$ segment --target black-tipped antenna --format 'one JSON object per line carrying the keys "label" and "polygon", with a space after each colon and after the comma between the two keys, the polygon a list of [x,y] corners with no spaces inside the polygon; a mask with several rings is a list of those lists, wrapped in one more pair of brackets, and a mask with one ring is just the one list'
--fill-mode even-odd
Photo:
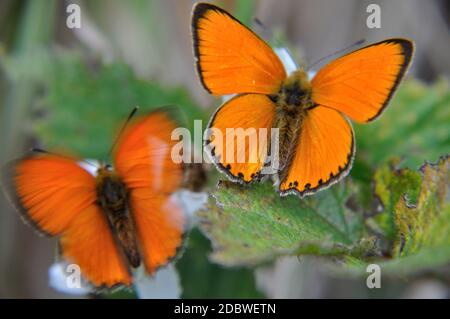
{"label": "black-tipped antenna", "polygon": [[[30,152],[37,153],[41,153],[55,156],[69,159],[73,159],[71,157],[55,153],[44,150],[40,148],[32,148],[31,147]],[[89,161],[84,159],[80,159],[82,162],[93,167],[98,168],[98,166],[93,163],[89,162]]]}
{"label": "black-tipped antenna", "polygon": [[348,46],[333,53],[321,58],[310,65],[306,68],[306,71],[309,71],[311,68],[324,60],[348,50],[352,48],[353,47],[362,45],[366,40],[365,39],[361,39]]}
{"label": "black-tipped antenna", "polygon": [[139,108],[139,106],[135,106],[131,112],[130,113],[127,119],[120,130],[116,137],[114,142],[109,150],[107,154],[107,157],[109,157],[114,149],[125,129],[129,123],[130,121],[136,113]]}

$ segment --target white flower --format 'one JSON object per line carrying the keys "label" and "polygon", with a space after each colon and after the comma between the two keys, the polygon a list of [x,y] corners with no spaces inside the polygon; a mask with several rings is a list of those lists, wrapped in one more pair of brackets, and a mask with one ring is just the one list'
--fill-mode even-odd
{"label": "white flower", "polygon": [[149,276],[145,271],[143,267],[139,267],[134,274],[134,288],[139,299],[177,299],[181,297],[182,290],[177,270],[173,264],[168,265],[159,269],[153,276]]}

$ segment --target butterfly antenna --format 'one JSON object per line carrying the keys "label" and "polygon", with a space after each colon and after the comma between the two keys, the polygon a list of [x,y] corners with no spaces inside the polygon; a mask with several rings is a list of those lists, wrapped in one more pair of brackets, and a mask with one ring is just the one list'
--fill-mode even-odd
{"label": "butterfly antenna", "polygon": [[139,108],[139,106],[135,106],[131,112],[130,113],[127,119],[120,130],[116,137],[114,142],[111,146],[108,152],[106,157],[109,157],[113,151],[119,140],[125,130],[127,126],[138,110]]}
{"label": "butterfly antenna", "polygon": [[[72,159],[71,157],[59,154],[52,152],[47,151],[40,148],[31,148],[29,152],[38,153],[46,154],[59,157],[70,159]],[[98,168],[98,166],[93,163],[88,161],[89,160],[81,159],[79,160],[82,161],[82,162],[93,167]]]}
{"label": "butterfly antenna", "polygon": [[328,59],[331,57],[346,51],[356,46],[359,46],[363,44],[363,43],[367,41],[364,39],[360,39],[354,43],[344,48],[339,50],[320,59],[316,61],[310,65],[306,68],[306,71],[309,71],[311,68],[324,60]]}
{"label": "butterfly antenna", "polygon": [[254,23],[260,27],[264,32],[269,33],[270,31],[267,27],[258,17],[254,17],[253,19]]}
{"label": "butterfly antenna", "polygon": [[[253,17],[253,21],[257,26],[261,28],[263,36],[266,40],[273,38],[273,32],[257,17]],[[281,46],[281,45],[278,40],[279,39],[275,39],[276,43],[275,42],[276,46]]]}
{"label": "butterfly antenna", "polygon": [[30,152],[36,153],[40,153],[45,154],[58,156],[65,157],[67,156],[65,156],[51,152],[48,151],[40,148],[36,148],[34,147],[30,149]]}

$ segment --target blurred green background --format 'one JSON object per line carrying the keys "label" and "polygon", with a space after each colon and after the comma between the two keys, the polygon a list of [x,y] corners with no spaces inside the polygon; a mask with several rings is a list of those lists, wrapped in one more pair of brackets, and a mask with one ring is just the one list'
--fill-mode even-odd
{"label": "blurred green background", "polygon": [[[194,70],[190,31],[190,15],[194,1],[182,0],[131,0],[64,1],[48,0],[0,0],[0,164],[24,154],[31,145],[40,145],[49,149],[62,149],[89,158],[100,157],[110,145],[113,133],[134,106],[139,104],[145,111],[156,105],[175,104],[183,107],[189,121],[206,118],[221,102],[210,97],[199,84]],[[250,26],[256,16],[266,27],[255,26],[255,30],[268,39],[288,46],[302,63],[310,63],[365,37],[369,43],[389,37],[408,37],[415,41],[417,50],[409,76],[422,82],[414,82],[404,92],[396,110],[389,111],[377,122],[366,127],[357,127],[358,146],[353,178],[366,184],[368,193],[373,170],[391,155],[405,158],[404,164],[415,169],[425,160],[433,161],[450,150],[448,77],[450,73],[450,40],[449,29],[450,3],[446,1],[395,1],[259,0],[215,1]],[[184,297],[288,297],[449,297],[449,280],[431,276],[419,277],[413,280],[387,282],[381,291],[369,291],[362,281],[332,277],[318,270],[316,261],[306,257],[300,262],[295,258],[280,258],[271,264],[256,268],[228,268],[209,262],[210,243],[200,231],[194,230],[189,239],[186,252],[177,264]],[[0,199],[0,298],[26,297],[31,298],[66,297],[48,287],[48,267],[54,260],[55,241],[37,237],[29,227],[24,226],[1,194]],[[66,6],[75,2],[81,6],[82,28],[72,30],[66,27]],[[378,3],[382,9],[381,29],[367,29],[366,24],[368,3]]]}

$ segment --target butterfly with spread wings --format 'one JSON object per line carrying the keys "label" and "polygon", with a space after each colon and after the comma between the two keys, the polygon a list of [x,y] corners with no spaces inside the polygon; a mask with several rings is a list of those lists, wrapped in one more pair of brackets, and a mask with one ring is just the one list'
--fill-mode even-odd
{"label": "butterfly with spread wings", "polygon": [[[279,168],[276,175],[280,195],[294,194],[304,196],[328,187],[346,175],[351,168],[355,150],[354,132],[348,118],[359,123],[367,123],[377,118],[386,107],[407,70],[412,58],[414,47],[410,40],[398,38],[388,39],[359,49],[328,63],[310,80],[304,70],[300,69],[288,75],[278,57],[266,43],[225,10],[207,3],[195,4],[192,16],[192,26],[194,53],[198,75],[205,89],[213,95],[237,95],[217,109],[207,128],[213,129],[205,142],[208,153],[217,167],[233,181],[243,183],[258,181],[269,154],[267,145],[263,145],[264,152],[250,148],[249,144],[237,143],[237,137],[230,128],[278,129]],[[244,155],[246,160],[256,153],[256,161],[236,161],[237,155]],[[274,143],[268,135],[266,144]],[[219,130],[220,134],[214,134],[214,130]],[[230,152],[236,156],[226,156]]]}
{"label": "butterfly with spread wings", "polygon": [[108,288],[120,285],[130,285],[132,281],[131,269],[143,264],[147,272],[151,274],[174,258],[182,243],[185,224],[185,218],[178,204],[172,200],[171,194],[180,186],[182,179],[182,166],[171,161],[171,149],[175,143],[171,140],[171,132],[177,126],[164,111],[155,111],[129,124],[122,134],[114,151],[113,165],[103,164],[98,167],[95,176],[80,166],[79,159],[47,153],[38,153],[11,163],[3,172],[2,177],[5,191],[26,222],[32,225],[42,234],[59,237],[63,257],[69,262],[77,264],[85,278],[95,286]]}

